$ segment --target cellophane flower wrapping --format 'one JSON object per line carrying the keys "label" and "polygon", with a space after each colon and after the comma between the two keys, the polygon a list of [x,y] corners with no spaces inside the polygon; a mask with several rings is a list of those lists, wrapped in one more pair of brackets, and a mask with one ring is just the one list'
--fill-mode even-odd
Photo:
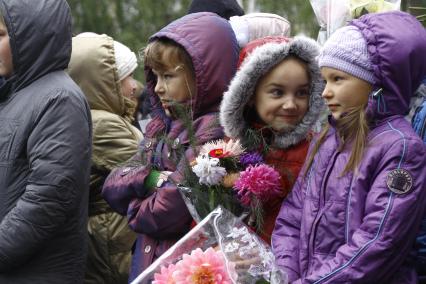
{"label": "cellophane flower wrapping", "polygon": [[355,19],[365,14],[370,13],[385,12],[395,10],[400,10],[401,0],[350,0],[350,8],[351,18]]}
{"label": "cellophane flower wrapping", "polygon": [[346,25],[351,18],[350,15],[350,0],[310,0],[311,5],[316,16],[320,29],[318,36],[318,42],[323,45],[325,42],[335,30]]}
{"label": "cellophane flower wrapping", "polygon": [[282,284],[287,284],[287,275],[276,266],[274,257],[270,247],[235,216],[224,208],[218,207],[209,214],[181,239],[135,279],[131,284],[174,284],[210,283],[223,284],[234,284],[238,283],[251,284],[263,283]]}
{"label": "cellophane flower wrapping", "polygon": [[394,10],[400,10],[401,0],[309,0],[316,16],[320,29],[318,36],[318,42],[323,45],[325,42],[335,30],[346,25],[351,20],[359,17],[365,14],[370,13],[384,12]]}

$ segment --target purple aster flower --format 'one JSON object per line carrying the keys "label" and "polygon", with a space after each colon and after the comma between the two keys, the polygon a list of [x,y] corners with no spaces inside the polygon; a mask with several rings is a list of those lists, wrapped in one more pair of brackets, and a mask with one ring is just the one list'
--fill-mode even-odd
{"label": "purple aster flower", "polygon": [[240,157],[240,162],[244,167],[245,168],[249,166],[250,165],[254,165],[259,164],[264,162],[263,158],[261,154],[257,152],[251,152],[243,154]]}

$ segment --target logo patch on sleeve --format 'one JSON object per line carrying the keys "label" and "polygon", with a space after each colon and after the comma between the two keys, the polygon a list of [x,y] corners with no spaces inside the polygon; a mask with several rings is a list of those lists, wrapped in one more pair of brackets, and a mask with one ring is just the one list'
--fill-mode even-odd
{"label": "logo patch on sleeve", "polygon": [[389,173],[387,177],[387,185],[389,189],[393,192],[397,194],[404,194],[410,191],[412,187],[413,183],[413,180],[411,175],[407,170],[401,169],[396,169],[389,172]]}

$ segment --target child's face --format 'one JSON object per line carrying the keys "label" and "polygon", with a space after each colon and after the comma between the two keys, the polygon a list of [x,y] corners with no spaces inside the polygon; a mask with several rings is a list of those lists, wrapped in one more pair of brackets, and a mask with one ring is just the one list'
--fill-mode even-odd
{"label": "child's face", "polygon": [[132,100],[136,100],[135,95],[135,91],[136,93],[137,86],[136,82],[133,77],[133,74],[130,74],[130,75],[124,78],[121,82],[122,95]]}
{"label": "child's face", "polygon": [[173,104],[186,102],[193,96],[195,95],[195,86],[194,79],[185,71],[183,66],[179,65],[178,67],[168,67],[164,70],[159,70],[151,69],[157,78],[157,83],[155,87],[155,93],[159,96],[162,106],[167,114],[165,115],[171,116],[171,111],[170,111],[173,106]]}
{"label": "child's face", "polygon": [[4,24],[0,23],[0,76],[7,78],[11,76],[13,72],[13,67],[12,54],[10,46],[9,37],[6,27]]}
{"label": "child's face", "polygon": [[254,100],[255,108],[260,119],[266,124],[276,131],[289,131],[293,129],[300,123],[307,111],[309,106],[309,91],[310,85],[309,78],[305,64],[299,60],[294,58],[287,58],[276,66],[264,76],[260,80],[257,86]]}
{"label": "child's face", "polygon": [[367,103],[369,95],[372,90],[372,85],[366,81],[353,76],[345,72],[333,68],[323,67],[321,69],[321,73],[326,82],[326,86],[322,94],[332,115],[335,119],[339,119],[343,113],[347,112],[352,108],[361,106]]}

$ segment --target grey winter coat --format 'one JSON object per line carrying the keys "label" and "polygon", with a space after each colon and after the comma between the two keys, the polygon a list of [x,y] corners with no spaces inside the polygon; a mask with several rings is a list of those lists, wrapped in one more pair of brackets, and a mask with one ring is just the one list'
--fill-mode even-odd
{"label": "grey winter coat", "polygon": [[64,71],[68,64],[71,52],[71,12],[65,0],[22,0],[18,1],[0,0],[0,11],[4,18],[9,35],[13,61],[14,71],[0,90],[0,283],[82,283],[86,253],[86,240],[87,204],[91,146],[91,133],[90,110],[82,92]]}

